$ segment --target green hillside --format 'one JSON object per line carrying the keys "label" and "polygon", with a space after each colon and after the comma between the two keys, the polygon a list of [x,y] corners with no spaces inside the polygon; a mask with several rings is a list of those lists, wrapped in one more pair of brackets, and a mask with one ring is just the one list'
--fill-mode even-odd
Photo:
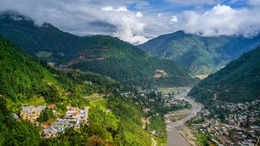
{"label": "green hillside", "polygon": [[202,81],[196,86],[192,89],[189,95],[195,98],[199,101],[205,104],[211,104],[217,101],[238,102],[242,102],[251,101],[256,99],[260,99],[260,65],[259,67],[260,61],[260,48],[258,48],[245,54],[238,59],[228,64],[225,68],[214,74],[209,76],[209,77]]}
{"label": "green hillside", "polygon": [[[149,56],[141,50],[128,43],[119,40],[115,38],[102,36],[96,36],[90,38],[91,42],[85,49],[80,50],[76,58],[66,64],[73,68],[78,68],[82,70],[87,70],[110,76],[114,79],[121,81],[122,83],[129,84],[145,86],[157,85],[166,86],[180,86],[191,85],[195,80],[190,77],[189,72],[177,65],[171,61]],[[157,73],[156,69],[157,70],[163,70],[167,75],[163,76],[160,78],[154,78]]]}
{"label": "green hillside", "polygon": [[[177,65],[172,61],[156,58],[158,57],[152,57],[147,54],[138,48],[130,44],[109,36],[98,36],[80,37],[67,33],[61,31],[50,24],[45,24],[41,26],[36,26],[30,19],[18,14],[16,14],[10,13],[3,13],[0,17],[0,34],[4,37],[14,42],[21,47],[23,51],[31,55],[55,64],[59,67],[80,69],[81,70],[94,72],[109,76],[123,83],[138,85],[146,87],[157,86],[188,86],[194,84],[196,80],[192,78],[187,70]],[[162,76],[158,75],[158,70],[164,73]]]}
{"label": "green hillside", "polygon": [[[21,52],[17,50],[15,46],[10,44],[8,41],[1,39],[0,45],[0,64],[1,68],[0,77],[0,92],[3,96],[7,97],[7,101],[16,105],[19,106],[21,105],[18,103],[24,102],[31,99],[36,95],[42,95],[47,98],[52,97],[51,101],[55,101],[60,99],[56,99],[56,95],[44,96],[51,92],[59,94],[55,86],[60,87],[60,90],[71,88],[74,85],[70,84],[64,84],[58,81],[59,79],[52,75],[50,71],[49,71],[37,62],[33,61],[30,57],[24,56]],[[61,86],[66,85],[63,87]]]}
{"label": "green hillside", "polygon": [[256,47],[260,44],[260,35],[252,38],[247,38],[240,36],[229,36],[209,37],[205,37],[193,34],[188,34],[182,31],[177,32],[172,34],[163,35],[151,40],[144,44],[139,46],[139,47],[153,55],[173,60],[182,65],[191,71],[196,75],[203,74],[209,74],[216,71],[221,68],[229,62],[237,58],[244,53]]}
{"label": "green hillside", "polygon": [[[10,146],[13,145],[22,145],[26,146],[31,145],[106,145],[138,145],[151,146],[151,140],[150,134],[142,128],[141,120],[143,115],[139,106],[135,105],[133,100],[124,98],[117,92],[120,85],[111,79],[90,73],[82,73],[75,71],[66,70],[66,72],[57,71],[49,67],[43,63],[38,62],[20,52],[19,49],[8,41],[0,38],[0,64],[1,68],[0,73],[0,145]],[[65,133],[61,133],[54,137],[46,139],[42,137],[41,132],[43,127],[34,125],[20,118],[17,120],[13,118],[13,113],[19,114],[22,105],[47,106],[54,103],[57,107],[55,118],[61,118],[66,111],[66,106],[81,107],[89,106],[89,110],[88,125],[80,125],[80,129],[76,130],[71,128],[66,130]],[[47,116],[47,122],[51,122],[55,119]]]}

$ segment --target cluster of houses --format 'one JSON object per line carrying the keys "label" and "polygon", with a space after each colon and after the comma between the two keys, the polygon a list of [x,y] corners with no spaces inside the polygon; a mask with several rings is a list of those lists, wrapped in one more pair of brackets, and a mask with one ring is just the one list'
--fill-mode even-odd
{"label": "cluster of houses", "polygon": [[22,110],[20,112],[20,117],[23,119],[31,122],[34,123],[36,122],[37,118],[39,118],[40,114],[46,107],[47,106],[36,106],[38,107],[32,106],[22,106]]}
{"label": "cluster of houses", "polygon": [[[257,101],[235,104],[230,103],[217,106],[217,109],[221,111],[230,111],[224,115],[221,120],[217,115],[210,116],[210,112],[206,110],[201,111],[197,118],[204,119],[203,122],[197,123],[197,122],[191,125],[197,128],[200,132],[210,136],[212,141],[221,143],[225,145],[232,146],[251,146],[260,145],[260,125],[256,121],[260,121],[260,100],[255,100]],[[200,121],[198,119],[194,121]]]}
{"label": "cluster of houses", "polygon": [[[76,107],[72,107],[68,106],[67,109],[65,116],[61,118],[56,119],[55,122],[51,123],[51,125],[47,126],[43,126],[44,128],[42,132],[45,137],[49,137],[54,136],[58,133],[64,132],[66,128],[74,128],[76,129],[81,127],[79,126],[83,123],[86,123],[88,118],[88,111],[89,107],[85,107],[84,109],[80,109]],[[38,124],[37,120],[40,116],[41,112],[47,108],[52,110],[55,114],[56,113],[55,108],[56,110],[56,105],[52,104],[47,107],[45,106],[22,106],[22,110],[20,112],[20,118],[24,120],[28,121],[35,124]],[[19,119],[19,116],[15,114],[13,114],[14,118]]]}
{"label": "cluster of houses", "polygon": [[88,111],[89,107],[85,107],[84,109],[80,109],[75,107],[67,107],[67,111],[64,117],[58,119],[49,126],[43,129],[43,134],[47,137],[55,136],[58,133],[64,132],[66,128],[80,128],[80,126],[82,123],[86,123],[88,118]]}

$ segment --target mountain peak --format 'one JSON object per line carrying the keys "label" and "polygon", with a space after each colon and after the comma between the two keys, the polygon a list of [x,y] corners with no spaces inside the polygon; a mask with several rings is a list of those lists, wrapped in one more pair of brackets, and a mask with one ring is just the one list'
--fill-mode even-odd
{"label": "mountain peak", "polygon": [[177,31],[173,34],[184,34],[186,33],[182,30],[178,30],[180,31]]}

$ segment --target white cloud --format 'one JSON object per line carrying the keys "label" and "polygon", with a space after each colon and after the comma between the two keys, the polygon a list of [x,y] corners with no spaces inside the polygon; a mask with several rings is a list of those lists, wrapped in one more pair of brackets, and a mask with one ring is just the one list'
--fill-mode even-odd
{"label": "white cloud", "polygon": [[100,10],[105,11],[109,11],[122,12],[127,12],[128,10],[125,6],[121,6],[117,8],[113,8],[112,6],[107,6],[105,7],[104,7]]}
{"label": "white cloud", "polygon": [[[114,13],[111,13],[111,16],[109,20],[106,20],[109,22],[117,26],[118,30],[118,31],[112,34],[117,37],[118,37],[123,40],[135,44],[139,44],[144,42],[148,40],[147,39],[143,34],[144,28],[146,24],[138,18],[134,12],[130,12],[130,10],[127,14],[123,14],[119,13],[118,14]],[[118,16],[118,18],[114,17],[112,17],[116,15]],[[121,19],[118,19],[119,18]]]}
{"label": "white cloud", "polygon": [[116,11],[123,12],[127,12],[129,10],[124,6],[122,6],[117,9],[116,10]]}
{"label": "white cloud", "polygon": [[144,15],[141,11],[137,12],[126,9],[128,4],[138,3],[143,0],[116,0],[118,1],[110,0],[102,0],[98,1],[88,0],[65,0],[67,1],[59,0],[46,0],[42,1],[28,0],[1,0],[0,5],[0,11],[9,10],[15,10],[21,13],[33,18],[37,24],[42,24],[43,22],[47,22],[51,23],[64,31],[70,32],[75,34],[84,36],[89,35],[97,34],[112,35],[116,36],[123,40],[134,44],[141,43],[147,40],[144,34],[144,27],[147,23],[143,19],[139,19]]}
{"label": "white cloud", "polygon": [[176,16],[172,16],[170,20],[171,22],[176,23],[178,22],[178,17]]}
{"label": "white cloud", "polygon": [[114,11],[114,8],[111,6],[105,6],[107,7],[103,7],[102,10],[105,11]]}
{"label": "white cloud", "polygon": [[[111,8],[106,7],[102,8],[103,11],[107,11],[106,18],[110,18],[103,21],[106,21],[117,26],[118,31],[114,32],[112,35],[116,36],[125,41],[129,42],[133,44],[138,44],[143,43],[148,40],[143,34],[145,25],[146,25],[145,22],[142,21],[142,19],[138,19],[144,16],[143,15],[141,12],[134,13],[136,12],[129,11],[126,7],[122,6],[123,7],[115,8],[111,7]],[[125,13],[120,13],[123,12]]]}
{"label": "white cloud", "polygon": [[139,18],[143,17],[143,14],[141,12],[137,12],[136,15],[136,17],[140,17]]}
{"label": "white cloud", "polygon": [[260,30],[260,22],[259,18],[260,17],[253,13],[255,13],[259,10],[238,9],[234,9],[229,6],[223,5],[218,5],[213,8],[203,13],[199,13],[192,11],[186,11],[184,14],[184,23],[183,21],[185,31],[191,33],[199,33],[206,36],[225,35],[231,35],[238,34],[249,35],[254,34]]}

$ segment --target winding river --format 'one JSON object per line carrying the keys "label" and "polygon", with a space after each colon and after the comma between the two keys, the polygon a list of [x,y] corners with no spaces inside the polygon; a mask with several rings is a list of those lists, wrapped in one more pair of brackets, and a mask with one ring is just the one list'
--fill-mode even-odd
{"label": "winding river", "polygon": [[178,130],[179,129],[180,129],[184,126],[185,122],[189,120],[195,116],[201,110],[203,106],[199,103],[196,102],[192,99],[187,97],[187,95],[190,90],[187,90],[177,95],[176,96],[177,99],[182,99],[188,102],[192,105],[192,108],[187,116],[184,118],[175,122],[167,121],[167,133],[168,135],[167,146],[190,146],[190,145],[181,135]]}

